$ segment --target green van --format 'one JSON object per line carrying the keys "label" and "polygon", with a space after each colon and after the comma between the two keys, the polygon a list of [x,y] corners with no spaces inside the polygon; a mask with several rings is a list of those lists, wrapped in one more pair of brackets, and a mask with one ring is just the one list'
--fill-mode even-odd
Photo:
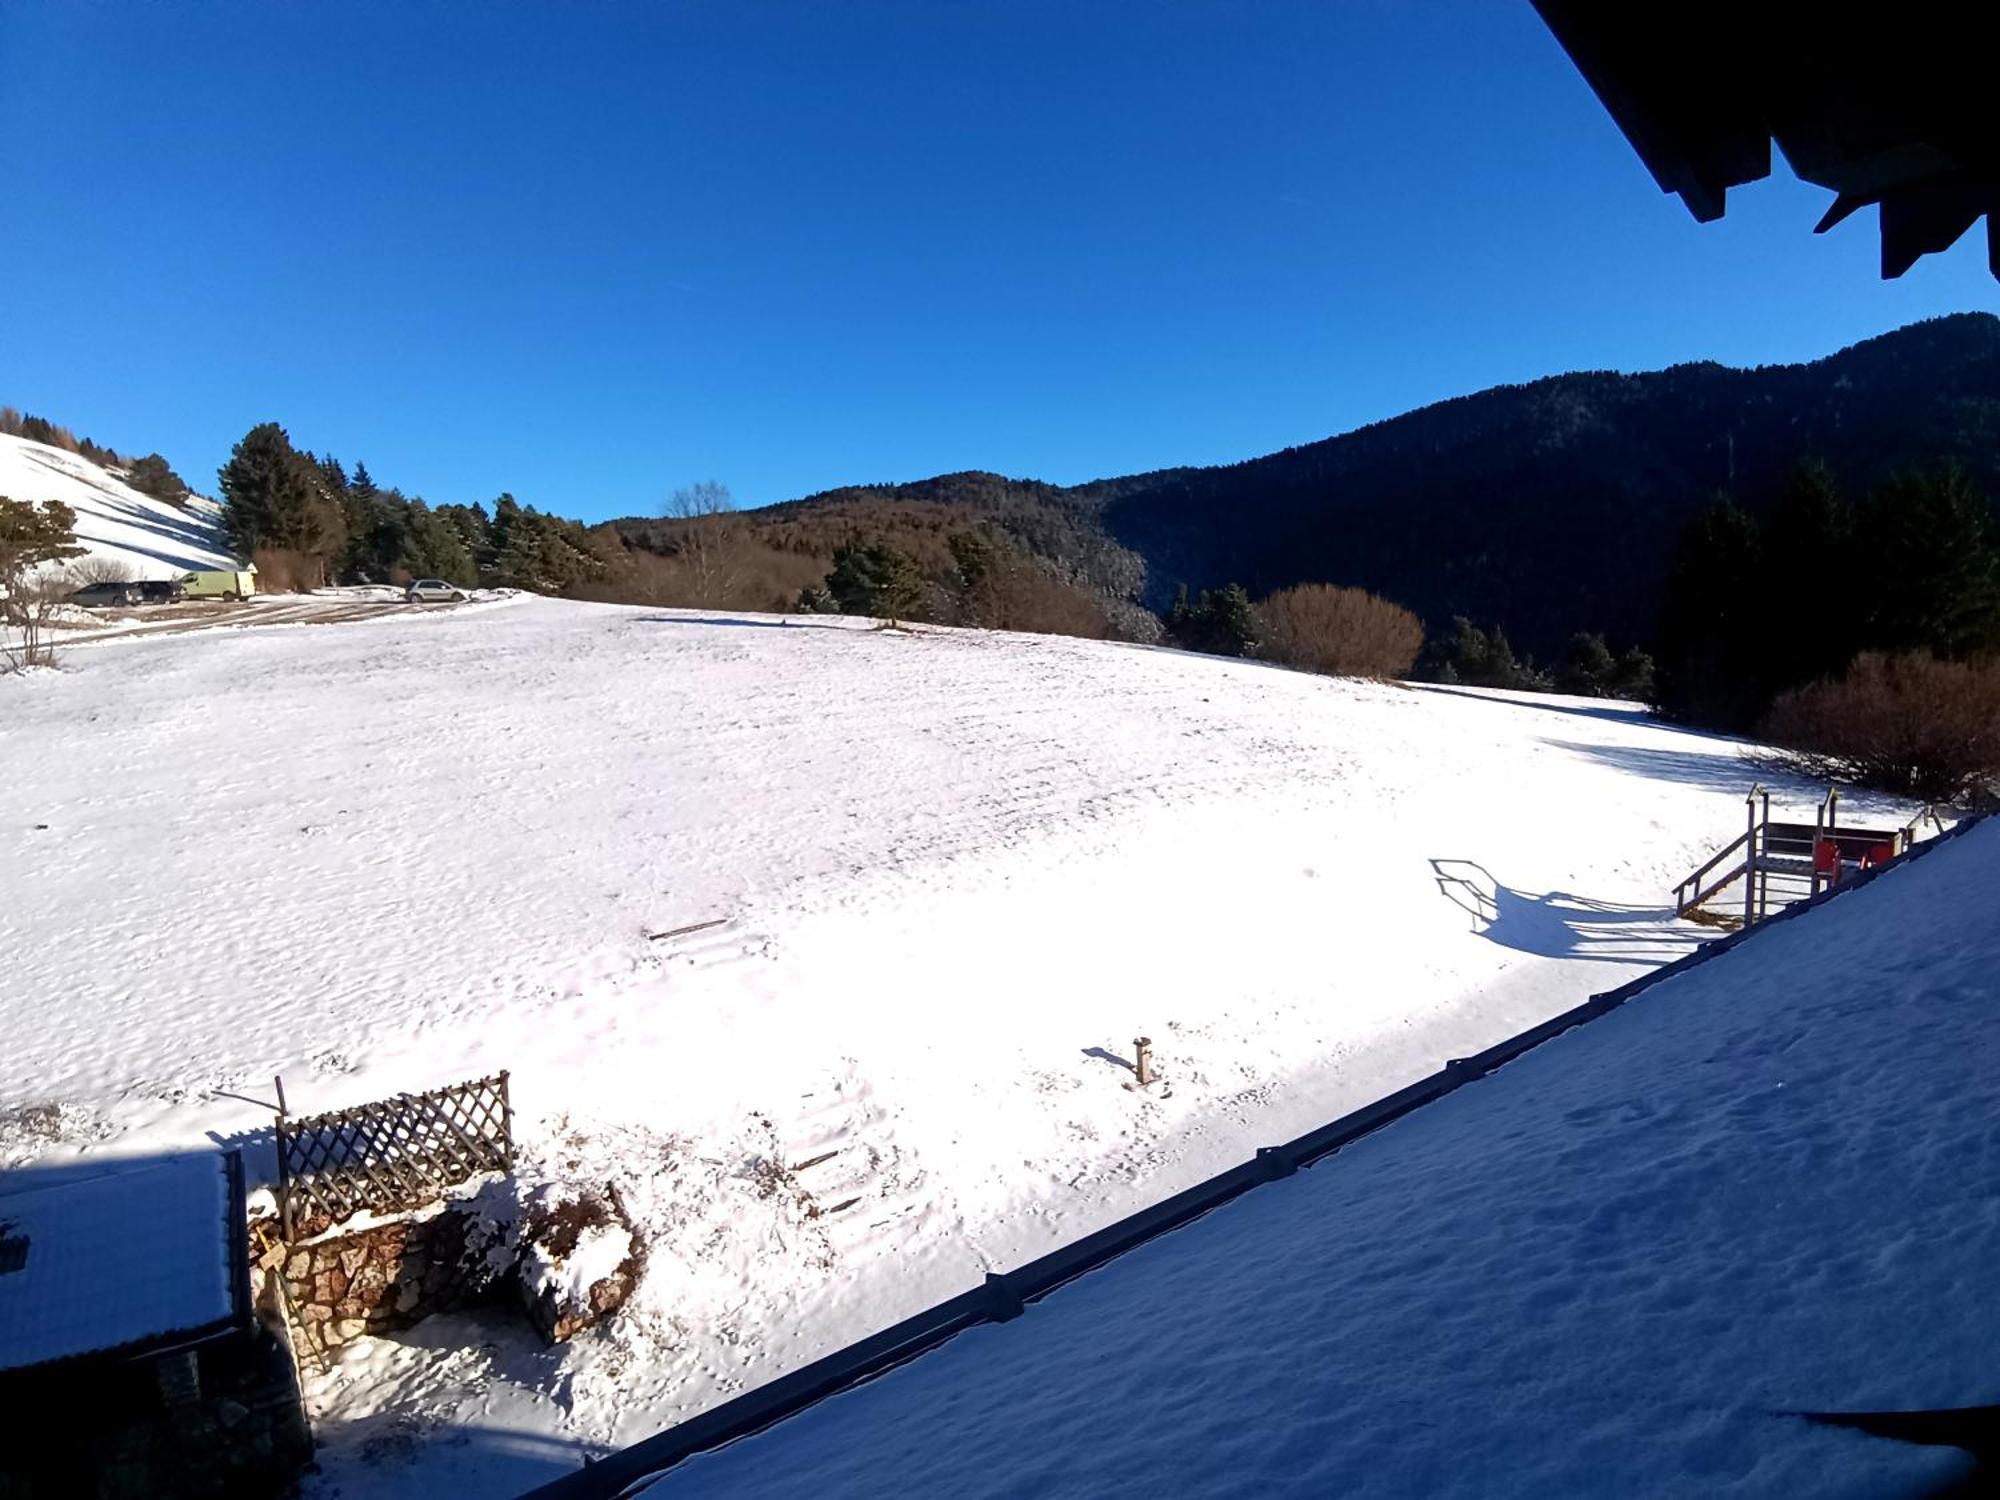
{"label": "green van", "polygon": [[233,571],[221,570],[188,572],[180,576],[179,581],[183,589],[185,598],[219,598],[242,599],[257,593],[255,567],[246,569]]}

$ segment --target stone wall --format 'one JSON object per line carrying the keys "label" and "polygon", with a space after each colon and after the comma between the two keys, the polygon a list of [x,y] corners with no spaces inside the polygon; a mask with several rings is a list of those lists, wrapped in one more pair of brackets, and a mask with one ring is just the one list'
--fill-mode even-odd
{"label": "stone wall", "polygon": [[268,1306],[283,1289],[290,1321],[308,1343],[328,1351],[359,1337],[407,1328],[431,1315],[491,1299],[512,1262],[511,1249],[496,1257],[489,1248],[505,1244],[506,1228],[465,1205],[405,1215],[346,1232],[336,1230],[294,1245],[276,1244],[259,1259],[259,1298]]}

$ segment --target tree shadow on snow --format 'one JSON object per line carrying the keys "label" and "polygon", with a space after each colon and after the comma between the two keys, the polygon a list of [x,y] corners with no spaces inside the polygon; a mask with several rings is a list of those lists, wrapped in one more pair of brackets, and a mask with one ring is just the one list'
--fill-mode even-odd
{"label": "tree shadow on snow", "polygon": [[1651,781],[1666,782],[1746,796],[1752,785],[1761,781],[1771,785],[1773,791],[1787,790],[1793,785],[1810,791],[1809,783],[1788,775],[1758,757],[1751,742],[1735,742],[1716,736],[1718,746],[1742,745],[1742,749],[1709,751],[1581,743],[1549,738],[1542,743]]}
{"label": "tree shadow on snow", "polygon": [[701,615],[679,616],[662,615],[641,617],[636,623],[687,626],[714,626],[771,629],[853,629],[854,627],[788,617],[757,619],[728,616],[711,616]]}
{"label": "tree shadow on snow", "polygon": [[1559,891],[1536,894],[1507,887],[1476,861],[1434,858],[1430,862],[1441,894],[1470,916],[1474,932],[1507,948],[1546,957],[1628,964],[1669,962],[1698,946],[1705,934],[1676,920],[1672,906],[1644,907],[1598,901]]}
{"label": "tree shadow on snow", "polygon": [[1411,681],[1402,684],[1415,692],[1464,698],[1485,703],[1535,709],[1544,712],[1631,725],[1638,725],[1658,722],[1655,715],[1643,705],[1610,700],[1599,706],[1571,702],[1539,701],[1539,696],[1525,693],[1511,697],[1496,697],[1491,693],[1442,684]]}

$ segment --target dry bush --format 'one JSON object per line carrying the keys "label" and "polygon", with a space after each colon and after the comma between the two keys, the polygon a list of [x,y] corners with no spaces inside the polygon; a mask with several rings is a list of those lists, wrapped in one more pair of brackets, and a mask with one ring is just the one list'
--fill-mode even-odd
{"label": "dry bush", "polygon": [[51,635],[69,608],[68,599],[76,586],[62,572],[50,571],[38,574],[16,576],[0,590],[0,629],[5,631],[5,642],[0,644],[0,666],[17,670],[57,664]]}
{"label": "dry bush", "polygon": [[795,608],[801,588],[823,581],[831,558],[791,553],[770,546],[748,528],[732,528],[705,547],[700,554],[612,546],[602,534],[594,538],[610,560],[604,577],[573,590],[578,597],[659,607],[784,612]]}
{"label": "dry bush", "polygon": [[1110,632],[1106,611],[1088,591],[1049,576],[1033,566],[1022,566],[997,578],[988,595],[990,612],[985,622],[993,628],[1094,639],[1105,639]]}
{"label": "dry bush", "polygon": [[1331,675],[1397,679],[1408,675],[1424,643],[1423,629],[1418,617],[1405,608],[1360,589],[1308,583],[1274,593],[1255,607],[1264,635],[1261,655],[1280,664]]}
{"label": "dry bush", "polygon": [[130,583],[136,580],[136,570],[126,560],[102,556],[85,556],[67,564],[66,573],[73,586],[78,588],[101,583]]}
{"label": "dry bush", "polygon": [[305,591],[323,587],[327,582],[326,560],[319,555],[291,549],[260,548],[253,551],[251,562],[258,576],[258,586],[261,591],[282,593]]}
{"label": "dry bush", "polygon": [[1892,655],[1870,652],[1858,657],[1842,678],[1787,691],[1775,701],[1760,725],[1760,736],[1778,748],[1782,761],[1817,779],[1841,779],[1935,802],[1968,803],[1989,801],[2000,787],[2000,658],[1973,663],[1940,660],[1926,653]]}
{"label": "dry bush", "polygon": [[[815,515],[808,524],[731,513],[648,523],[639,541],[621,543],[614,528],[598,528],[592,538],[611,560],[604,578],[573,590],[578,597],[672,608],[790,612],[796,610],[802,590],[825,583],[836,548],[857,533],[851,529],[867,508],[849,506],[839,522]],[[1113,634],[1104,608],[1092,591],[1051,576],[1047,569],[1009,548],[1009,567],[995,576],[975,622],[995,628],[1098,639]],[[937,505],[912,516],[908,506],[895,517],[905,523],[888,541],[912,558],[926,578],[926,598],[907,618],[938,623],[952,622],[957,614],[947,584],[955,569],[948,539],[963,528],[963,516]],[[703,532],[698,544],[689,538],[695,530]]]}

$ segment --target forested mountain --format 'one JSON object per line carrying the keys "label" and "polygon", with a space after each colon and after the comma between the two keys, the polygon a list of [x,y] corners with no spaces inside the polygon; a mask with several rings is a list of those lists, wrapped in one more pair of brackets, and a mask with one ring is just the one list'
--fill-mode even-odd
{"label": "forested mountain", "polygon": [[1679,531],[1718,491],[1733,494],[1755,510],[1769,504],[1802,459],[1821,459],[1845,485],[1859,490],[1898,468],[1956,463],[1989,498],[2000,494],[2000,318],[1969,313],[1913,325],[1807,364],[1738,370],[1707,362],[1633,376],[1607,372],[1562,375],[1441,403],[1342,436],[1226,468],[1173,471],[1105,485],[1105,530],[1148,560],[1150,598],[1159,605],[1180,581],[1200,586],[1240,580],[1255,594],[1306,579],[1358,584],[1413,607],[1436,627],[1458,614],[1503,625],[1520,645],[1552,655],[1573,630],[1601,630],[1617,641],[1650,637]]}
{"label": "forested mountain", "polygon": [[[852,487],[747,514],[736,523],[793,534],[858,528],[886,534],[947,529],[955,512],[1004,534],[1056,575],[1108,602],[1164,611],[1177,591],[1242,583],[1253,596],[1305,581],[1358,585],[1409,606],[1440,631],[1457,615],[1504,627],[1516,644],[1549,660],[1576,631],[1602,631],[1617,643],[1651,639],[1680,531],[1720,492],[1756,511],[1770,505],[1802,460],[1817,459],[1856,492],[1901,468],[1958,464],[1977,491],[2000,497],[2000,318],[1968,313],[1916,324],[1806,364],[1741,370],[1704,362],[1647,373],[1577,372],[1449,400],[1343,435],[1231,466],[1159,471],[1067,488],[973,472],[900,485]],[[614,522],[618,537],[640,550],[659,545],[658,522]]]}

